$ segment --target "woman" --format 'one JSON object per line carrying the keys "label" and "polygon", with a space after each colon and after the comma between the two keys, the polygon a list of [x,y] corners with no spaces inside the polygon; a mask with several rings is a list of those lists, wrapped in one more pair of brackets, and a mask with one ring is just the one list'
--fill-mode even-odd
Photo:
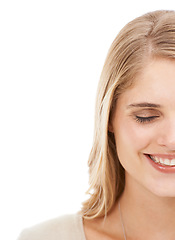
{"label": "woman", "polygon": [[76,239],[87,240],[141,240],[175,240],[175,219],[174,215],[175,209],[175,11],[155,11],[142,16],[127,24],[120,32],[114,41],[110,49],[104,66],[99,84],[97,95],[95,122],[95,130],[93,146],[89,159],[90,181],[90,198],[83,204],[82,211],[76,215],[67,216],[44,223],[24,231],[19,239],[24,240],[49,240],[63,239],[70,240]]}

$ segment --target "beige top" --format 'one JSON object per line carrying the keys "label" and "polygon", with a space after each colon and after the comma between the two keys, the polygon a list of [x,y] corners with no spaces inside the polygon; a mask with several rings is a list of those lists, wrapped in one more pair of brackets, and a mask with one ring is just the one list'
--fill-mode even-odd
{"label": "beige top", "polygon": [[82,217],[77,214],[73,214],[75,215],[68,215],[64,216],[44,222],[33,227],[24,230],[19,237],[18,240],[86,240],[83,225]]}

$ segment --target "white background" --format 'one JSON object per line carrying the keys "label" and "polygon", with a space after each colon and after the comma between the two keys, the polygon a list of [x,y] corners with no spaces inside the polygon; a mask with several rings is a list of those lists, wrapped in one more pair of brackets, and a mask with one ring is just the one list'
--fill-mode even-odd
{"label": "white background", "polygon": [[86,1],[80,0],[67,0],[61,1],[57,0],[1,0],[0,5],[0,239],[5,240],[16,239],[22,229],[50,218],[65,214],[77,212],[81,206],[81,202],[86,198],[85,193],[88,187],[88,173],[87,162],[92,143],[94,118],[94,105],[97,85],[105,58],[110,45],[121,28],[130,20],[146,12],[158,9],[174,9],[175,5],[172,1],[144,1],[90,0]]}

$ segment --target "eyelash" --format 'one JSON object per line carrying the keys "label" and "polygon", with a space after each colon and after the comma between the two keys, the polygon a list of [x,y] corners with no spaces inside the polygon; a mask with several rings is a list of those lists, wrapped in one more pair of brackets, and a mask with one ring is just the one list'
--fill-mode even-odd
{"label": "eyelash", "polygon": [[144,117],[136,116],[136,121],[140,123],[144,123],[142,124],[147,123],[154,121],[157,117],[158,119],[158,116],[156,116]]}

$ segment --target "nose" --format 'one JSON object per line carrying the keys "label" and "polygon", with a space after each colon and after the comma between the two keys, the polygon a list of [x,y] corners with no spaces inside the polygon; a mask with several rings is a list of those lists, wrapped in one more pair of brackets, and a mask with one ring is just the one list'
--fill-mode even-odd
{"label": "nose", "polygon": [[175,151],[175,118],[168,121],[159,129],[158,138],[157,140],[159,145],[164,146],[169,150]]}

